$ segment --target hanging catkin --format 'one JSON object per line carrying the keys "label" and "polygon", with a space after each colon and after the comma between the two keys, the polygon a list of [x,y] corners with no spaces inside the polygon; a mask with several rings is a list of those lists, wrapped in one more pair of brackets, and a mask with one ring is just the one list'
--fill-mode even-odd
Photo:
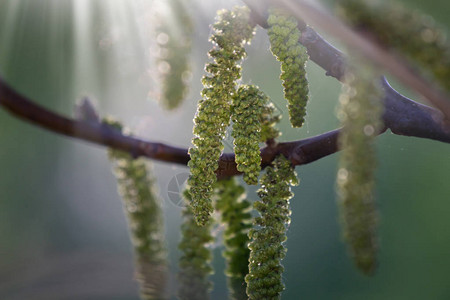
{"label": "hanging catkin", "polygon": [[281,260],[285,257],[286,251],[284,244],[287,238],[286,233],[290,220],[289,200],[294,196],[289,186],[298,184],[298,180],[295,172],[290,162],[283,155],[279,155],[273,162],[273,167],[267,167],[260,181],[262,187],[257,191],[261,201],[254,202],[254,208],[259,212],[260,216],[255,219],[255,227],[249,231],[249,236],[251,240],[249,247],[250,251],[249,266],[249,273],[246,277],[247,287],[247,294],[250,300],[269,299],[280,299],[281,293],[284,289],[284,285],[282,281],[282,275],[284,268],[281,264]]}
{"label": "hanging catkin", "polygon": [[213,242],[213,238],[211,232],[212,221],[210,220],[202,226],[198,225],[195,220],[190,207],[188,204],[191,196],[187,189],[183,194],[184,199],[187,206],[183,210],[183,222],[181,228],[182,239],[178,246],[182,254],[179,261],[179,265],[178,282],[179,280],[178,295],[179,299],[184,300],[204,300],[209,299],[209,295],[212,288],[212,283],[208,277],[213,271],[211,264],[212,254],[209,244]]}
{"label": "hanging catkin", "polygon": [[258,177],[261,170],[261,160],[259,143],[272,140],[279,136],[279,131],[273,127],[280,119],[279,115],[274,115],[275,108],[267,95],[254,85],[240,85],[237,91],[233,97],[232,108],[233,131],[235,159],[238,171],[243,172],[243,177],[245,182],[250,185],[255,185],[258,181]]}
{"label": "hanging catkin", "polygon": [[[135,159],[128,153],[111,149],[109,151],[109,158],[113,164],[114,169],[114,173],[117,179],[119,192],[122,197],[124,207],[127,217],[135,254],[136,277],[140,284],[141,295],[141,299],[145,300],[158,299],[166,299],[167,297],[165,289],[166,285],[167,273],[166,250],[164,243],[164,236],[162,214],[160,199],[156,196],[154,182],[147,167],[142,159]],[[121,130],[122,126],[118,122],[106,119],[106,123]]]}
{"label": "hanging catkin", "polygon": [[258,177],[261,170],[261,161],[259,143],[261,139],[261,116],[263,111],[265,96],[256,86],[250,85],[241,85],[234,96],[232,106],[232,114],[233,128],[232,135],[234,139],[234,145],[235,159],[238,171],[244,172],[244,180],[247,184],[256,185],[258,181]]}
{"label": "hanging catkin", "polygon": [[306,48],[299,43],[301,33],[297,27],[297,21],[294,17],[290,16],[285,12],[275,9],[271,9],[269,17],[267,22],[269,26],[268,33],[270,41],[272,54],[281,62],[281,68],[282,72],[280,76],[284,89],[284,96],[288,102],[289,118],[293,127],[300,127],[303,125],[305,116],[309,90],[306,74],[305,65],[308,59]]}
{"label": "hanging catkin", "polygon": [[347,72],[345,83],[340,99],[340,107],[338,111],[338,116],[343,126],[338,140],[339,146],[342,150],[340,157],[337,177],[338,201],[344,237],[348,244],[356,265],[364,274],[372,274],[376,267],[377,239],[376,235],[377,215],[374,196],[374,172],[376,164],[375,150],[373,144],[374,140],[382,126],[381,118],[382,110],[382,104],[381,100],[382,94],[378,79],[374,75],[369,66],[363,66]]}
{"label": "hanging catkin", "polygon": [[245,277],[248,273],[248,265],[249,253],[248,244],[249,240],[248,235],[248,230],[252,227],[251,222],[251,203],[245,199],[246,195],[245,190],[242,186],[238,184],[236,178],[222,179],[216,183],[215,194],[217,198],[215,207],[221,216],[221,222],[224,226],[224,233],[223,233],[225,249],[223,252],[226,262],[226,268],[225,272],[228,278],[228,282],[231,298],[236,300],[247,299]]}
{"label": "hanging catkin", "polygon": [[263,94],[263,103],[264,103],[261,115],[260,114],[261,130],[261,137],[260,142],[268,142],[275,139],[281,135],[279,131],[275,126],[281,120],[281,115],[276,115],[275,113],[276,109],[270,99],[267,95]]}
{"label": "hanging catkin", "polygon": [[158,11],[156,16],[158,25],[156,29],[155,38],[158,45],[157,66],[161,87],[160,101],[165,108],[171,110],[176,108],[182,103],[188,92],[188,79],[190,76],[189,56],[191,51],[191,41],[193,34],[193,25],[190,17],[186,10],[185,4],[183,0],[169,0],[164,3]]}
{"label": "hanging catkin", "polygon": [[411,60],[415,61],[422,67],[427,69],[446,90],[450,92],[450,45],[447,40],[445,32],[437,26],[431,17],[422,14],[418,11],[411,10],[400,4],[393,1],[372,1],[350,0],[338,0],[337,14],[358,30],[362,30],[369,33],[370,37],[374,39],[385,47],[389,48]]}
{"label": "hanging catkin", "polygon": [[205,76],[202,81],[204,86],[202,93],[203,98],[200,100],[194,122],[194,137],[192,141],[193,145],[189,150],[191,160],[189,164],[191,175],[189,179],[190,191],[192,197],[191,208],[197,222],[201,225],[207,222],[213,209],[210,199],[213,185],[216,181],[216,171],[218,167],[218,161],[223,148],[222,142],[224,138],[226,129],[230,124],[232,96],[236,89],[236,82],[241,76],[240,62],[245,56],[244,44],[250,41],[254,33],[254,26],[249,25],[249,9],[242,7],[236,7],[231,11],[223,10],[218,12],[218,21],[213,25],[214,33],[210,39],[216,45],[208,54],[215,60],[206,66],[206,70],[210,75]]}

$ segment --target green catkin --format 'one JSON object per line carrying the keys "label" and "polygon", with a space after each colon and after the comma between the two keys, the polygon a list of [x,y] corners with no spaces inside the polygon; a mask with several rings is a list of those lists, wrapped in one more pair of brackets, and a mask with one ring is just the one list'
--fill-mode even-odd
{"label": "green catkin", "polygon": [[248,273],[248,262],[250,250],[248,248],[248,230],[252,227],[251,222],[252,217],[250,211],[251,207],[251,203],[245,199],[245,189],[237,183],[236,178],[229,178],[217,182],[215,192],[217,196],[216,205],[216,210],[220,212],[221,216],[221,223],[225,225],[224,236],[225,251],[222,253],[226,260],[226,268],[225,272],[228,278],[228,283],[230,290],[231,298],[236,300],[247,299],[245,277]]}
{"label": "green catkin", "polygon": [[444,32],[435,25],[433,20],[430,16],[422,15],[419,11],[410,10],[400,4],[390,1],[372,1],[350,0],[340,0],[337,13],[351,25],[365,33],[369,33],[371,37],[375,39],[384,46],[404,55],[410,60],[417,62],[421,67],[426,68],[447,91],[450,91],[450,45],[447,41]]}
{"label": "green catkin", "polygon": [[271,9],[268,21],[269,28],[268,33],[270,41],[272,54],[281,62],[281,68],[282,72],[280,76],[284,89],[284,95],[288,102],[289,118],[293,127],[300,127],[303,125],[305,116],[309,90],[305,67],[306,63],[309,58],[305,47],[300,44],[299,40],[301,33],[297,27],[297,20],[293,17],[288,15],[284,12],[279,10]]}
{"label": "green catkin", "polygon": [[261,137],[261,115],[262,115],[265,96],[256,86],[250,85],[241,85],[234,96],[232,106],[232,114],[233,128],[232,135],[234,139],[234,145],[235,159],[238,171],[245,173],[243,177],[245,182],[250,185],[256,185],[258,181],[258,177],[261,170],[261,160],[259,144]]}
{"label": "green catkin", "polygon": [[206,66],[206,71],[210,73],[202,79],[204,87],[202,91],[202,98],[198,105],[197,113],[194,119],[194,137],[192,141],[193,147],[189,148],[190,160],[189,164],[191,175],[189,179],[190,191],[192,197],[191,208],[198,224],[205,224],[209,219],[212,212],[211,196],[213,184],[217,181],[215,172],[218,168],[218,161],[223,148],[222,140],[224,139],[226,130],[230,123],[231,111],[231,101],[236,89],[236,82],[241,76],[240,61],[246,56],[244,45],[250,41],[254,34],[254,26],[249,24],[249,9],[244,7],[236,7],[231,11],[223,10],[218,12],[218,21],[213,25],[214,33],[210,39],[216,45],[208,54],[215,60]]}
{"label": "green catkin", "polygon": [[[111,149],[109,151],[109,158],[113,164],[114,168],[114,173],[117,179],[119,191],[122,197],[124,207],[126,212],[135,254],[136,276],[140,284],[141,294],[141,299],[149,300],[152,299],[166,299],[167,297],[165,289],[167,274],[166,249],[164,243],[164,238],[162,212],[160,201],[156,196],[154,182],[143,160],[141,159],[135,159],[128,153]],[[109,120],[105,122],[121,130],[121,125],[117,122]]]}
{"label": "green catkin", "polygon": [[281,120],[281,115],[275,115],[276,108],[270,100],[269,97],[264,94],[263,104],[264,103],[261,115],[260,114],[261,130],[261,137],[260,142],[267,142],[275,139],[281,135],[278,129],[275,128],[275,125]]}
{"label": "green catkin", "polygon": [[[185,97],[188,91],[188,80],[190,72],[189,57],[191,50],[191,40],[193,33],[193,25],[184,3],[182,0],[172,0],[167,1],[168,9],[161,9],[159,17],[159,25],[156,30],[156,38],[159,48],[159,55],[157,59],[157,66],[159,73],[161,85],[161,93],[160,98],[161,102],[165,108],[171,110],[177,108]],[[171,14],[167,16],[167,12],[168,10]]]}
{"label": "green catkin", "polygon": [[273,162],[273,167],[267,167],[266,172],[261,179],[261,188],[257,191],[261,200],[254,203],[254,208],[259,212],[260,216],[255,219],[255,227],[249,231],[249,236],[251,240],[249,247],[250,251],[249,266],[249,273],[246,277],[247,287],[247,294],[250,299],[280,299],[281,293],[284,289],[284,285],[282,281],[282,274],[284,269],[280,261],[285,257],[286,249],[283,245],[287,238],[286,233],[290,220],[289,200],[293,197],[290,186],[298,184],[298,180],[295,172],[289,160],[280,154]]}
{"label": "green catkin", "polygon": [[[182,253],[179,262],[179,266],[178,281],[179,279],[178,296],[180,300],[204,300],[209,299],[209,295],[212,288],[212,284],[208,278],[213,271],[211,266],[212,254],[211,249],[207,246],[214,241],[211,235],[211,228],[212,224],[211,220],[207,222],[202,226],[197,225],[190,207],[188,205],[183,209],[183,223],[181,229],[182,239],[178,247]],[[187,204],[190,200],[190,193],[186,189],[183,195]]]}
{"label": "green catkin", "polygon": [[266,142],[274,139],[279,136],[279,131],[273,126],[280,121],[280,115],[274,115],[275,109],[268,96],[255,85],[241,85],[233,96],[232,111],[233,131],[235,159],[239,171],[244,173],[243,177],[245,182],[250,185],[255,185],[258,181],[258,177],[261,170],[261,162],[259,142]]}
{"label": "green catkin", "polygon": [[350,252],[357,267],[364,273],[369,275],[375,271],[376,265],[377,239],[376,235],[377,217],[374,195],[374,172],[376,164],[376,157],[373,142],[382,127],[381,115],[383,110],[382,103],[382,91],[378,80],[368,66],[347,72],[344,88],[340,100],[340,107],[338,111],[338,116],[343,126],[338,141],[339,147],[342,151],[340,156],[337,180],[338,201],[343,235],[349,246]]}

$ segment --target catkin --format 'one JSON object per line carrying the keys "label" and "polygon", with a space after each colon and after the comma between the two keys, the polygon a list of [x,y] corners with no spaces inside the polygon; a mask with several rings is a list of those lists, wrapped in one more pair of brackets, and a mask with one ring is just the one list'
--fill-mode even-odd
{"label": "catkin", "polygon": [[285,12],[271,8],[269,17],[267,21],[269,26],[268,33],[270,41],[272,54],[281,62],[281,68],[282,72],[280,76],[284,89],[284,96],[288,102],[289,118],[293,127],[300,127],[303,125],[305,116],[309,90],[305,67],[306,63],[309,58],[305,47],[300,44],[299,40],[301,33],[297,27],[297,21],[294,17],[287,15]]}
{"label": "catkin", "polygon": [[261,127],[261,137],[260,142],[267,142],[275,139],[281,135],[280,131],[274,126],[279,122],[281,118],[281,114],[275,114],[276,109],[270,99],[267,95],[263,94],[263,103],[264,103],[260,117]]}
{"label": "catkin", "polygon": [[374,78],[374,73],[366,66],[347,72],[345,83],[340,99],[340,107],[338,111],[338,116],[343,126],[338,141],[339,147],[342,151],[340,156],[337,180],[338,201],[340,214],[340,218],[343,230],[343,235],[349,246],[350,252],[353,257],[357,267],[366,274],[372,274],[376,267],[377,237],[376,238],[377,216],[374,195],[374,171],[376,164],[375,150],[373,144],[375,138],[382,126],[381,118],[382,110],[382,104],[381,100],[382,94],[378,79]]}
{"label": "catkin", "polygon": [[232,109],[232,114],[233,128],[232,135],[234,139],[234,145],[235,159],[238,171],[244,172],[244,181],[250,185],[256,185],[258,181],[258,177],[261,170],[261,160],[259,144],[261,137],[261,117],[265,98],[263,93],[255,86],[251,85],[241,85],[233,98]]}
{"label": "catkin", "polygon": [[188,164],[191,174],[189,179],[190,191],[192,197],[191,208],[198,224],[205,224],[209,219],[212,212],[211,196],[213,184],[217,181],[215,172],[218,167],[218,161],[223,148],[222,141],[225,135],[226,129],[230,124],[232,96],[235,92],[236,82],[241,76],[240,62],[245,56],[244,44],[250,41],[254,34],[254,26],[249,24],[249,9],[242,7],[236,7],[231,11],[223,10],[218,12],[218,21],[213,25],[214,33],[210,39],[216,45],[208,54],[215,60],[206,66],[206,71],[211,74],[204,77],[202,81],[204,86],[202,93],[203,98],[198,105],[197,113],[194,119],[194,137],[192,141],[193,145],[189,150],[191,160]]}
{"label": "catkin", "polygon": [[254,208],[259,212],[260,216],[256,218],[254,223],[255,227],[249,231],[249,236],[251,240],[249,247],[250,251],[249,266],[249,273],[246,277],[247,287],[247,294],[250,300],[269,299],[280,299],[281,293],[284,289],[284,285],[282,281],[282,275],[284,268],[281,264],[281,260],[285,257],[286,251],[284,244],[287,238],[286,233],[290,220],[289,200],[294,196],[289,186],[298,184],[298,180],[295,172],[290,162],[283,155],[279,155],[273,162],[273,167],[267,167],[266,172],[261,179],[261,188],[257,191],[261,201],[254,202]]}
{"label": "catkin", "polygon": [[[154,182],[143,160],[141,159],[135,159],[128,153],[116,150],[109,149],[109,158],[113,164],[114,168],[114,173],[117,179],[119,191],[122,197],[123,203],[128,220],[132,242],[134,247],[137,278],[140,284],[141,298],[146,300],[155,299],[166,299],[167,297],[165,288],[166,284],[167,273],[166,250],[164,242],[164,236],[162,215],[162,211],[160,201],[156,196]],[[121,130],[120,123],[110,120],[105,122]]]}
{"label": "catkin", "polygon": [[422,14],[418,11],[411,10],[394,1],[372,1],[350,0],[338,0],[337,13],[351,25],[357,29],[371,33],[369,35],[384,46],[404,55],[408,59],[416,62],[434,76],[434,78],[448,91],[450,91],[450,46],[446,38],[445,32],[437,26],[431,17]]}
{"label": "catkin", "polygon": [[248,273],[248,262],[250,250],[248,248],[248,230],[252,227],[251,222],[251,203],[245,199],[245,190],[242,186],[238,184],[236,178],[229,178],[217,182],[215,192],[217,198],[215,208],[220,212],[221,218],[221,222],[225,228],[223,232],[225,249],[223,255],[226,260],[226,268],[225,272],[228,278],[228,282],[231,298],[236,300],[247,299],[245,277]]}
{"label": "catkin", "polygon": [[[178,246],[182,253],[179,261],[179,265],[178,282],[179,280],[178,295],[179,299],[184,300],[204,300],[209,299],[209,295],[212,288],[212,283],[208,277],[213,271],[211,264],[212,256],[211,249],[207,246],[214,241],[211,235],[211,228],[212,224],[211,220],[207,222],[202,226],[198,225],[195,220],[190,207],[188,204],[183,211],[183,223],[181,229],[182,239]],[[187,189],[183,194],[186,204],[190,201],[190,194]]]}
{"label": "catkin", "polygon": [[238,171],[243,172],[243,177],[245,182],[250,185],[255,185],[258,181],[258,177],[261,170],[261,162],[259,142],[267,142],[274,139],[279,136],[279,131],[273,126],[280,121],[280,115],[274,115],[275,109],[268,96],[255,85],[240,85],[237,91],[233,97],[232,108],[233,131],[235,159]]}
{"label": "catkin", "polygon": [[160,101],[166,109],[172,110],[178,107],[186,96],[188,92],[188,80],[190,72],[189,57],[191,50],[191,41],[193,33],[193,25],[189,15],[186,11],[185,5],[182,0],[168,0],[166,9],[161,8],[158,15],[159,19],[158,26],[155,34],[159,49],[156,63],[160,79],[161,89]]}

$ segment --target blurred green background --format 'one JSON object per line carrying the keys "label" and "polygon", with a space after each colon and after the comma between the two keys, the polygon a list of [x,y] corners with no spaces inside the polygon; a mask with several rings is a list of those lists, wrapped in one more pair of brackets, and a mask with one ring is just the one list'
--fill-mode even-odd
{"label": "blurred green background", "polygon": [[[137,286],[133,279],[132,252],[121,204],[104,148],[53,134],[18,120],[0,108],[0,299],[138,299]],[[140,137],[186,147],[190,145],[192,121],[201,88],[200,79],[210,46],[208,38],[216,9],[232,7],[240,1],[189,1],[189,10],[195,18],[196,34],[193,44],[193,73],[189,97],[180,108],[172,112],[162,110],[155,99],[158,88],[152,62],[152,1],[148,0],[0,0],[0,74],[16,89],[46,107],[65,115],[71,115],[76,100],[86,95],[95,99],[101,113],[113,115],[122,120]],[[292,222],[288,234],[284,280],[287,287],[282,299],[450,299],[450,185],[447,180],[450,169],[450,145],[427,140],[393,135],[388,132],[378,138],[379,168],[377,172],[377,196],[381,217],[380,231],[381,243],[379,270],[372,278],[363,277],[353,266],[339,233],[334,192],[337,154],[296,169],[302,181],[294,190]],[[289,129],[287,116],[282,120],[283,141],[305,138],[333,129],[338,125],[334,113],[340,89],[338,81],[326,77],[323,71],[311,62],[308,66],[311,93],[306,126],[300,130]],[[154,171],[163,203],[171,269],[171,288],[175,290],[181,209],[168,193],[177,191],[174,178],[184,178],[188,168],[155,162]],[[286,110],[278,77],[279,65],[271,56],[265,31],[259,29],[244,65],[243,81],[257,84],[273,98],[280,110]],[[450,28],[449,1],[416,1],[404,1],[430,14],[445,28]],[[227,299],[221,245],[214,245],[215,266],[213,299]],[[254,189],[250,189],[248,197],[255,200]],[[400,87],[408,96],[416,95]]]}

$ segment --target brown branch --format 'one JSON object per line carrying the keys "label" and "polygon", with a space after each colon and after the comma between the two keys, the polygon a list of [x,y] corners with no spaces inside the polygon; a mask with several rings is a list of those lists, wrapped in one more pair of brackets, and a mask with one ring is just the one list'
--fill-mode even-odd
{"label": "brown branch", "polygon": [[[131,153],[135,157],[145,157],[161,161],[186,165],[189,160],[188,150],[167,145],[144,140],[131,136],[125,136],[119,131],[105,124],[97,122],[73,120],[59,115],[40,106],[18,93],[0,78],[0,105],[16,117],[56,133],[101,145],[110,147]],[[312,162],[337,151],[337,143],[338,129],[315,137],[293,142],[281,143],[261,149],[262,163],[263,167],[270,165],[276,155],[281,153],[290,158],[294,165],[302,165]],[[240,174],[237,170],[233,153],[225,153],[220,157],[218,176],[225,177]]]}
{"label": "brown branch", "polygon": [[[436,140],[443,142],[450,143],[450,122],[449,118],[445,118],[441,112],[433,108],[418,103],[400,94],[389,85],[384,77],[382,81],[385,92],[384,105],[385,103],[385,111],[383,117],[386,127],[396,134],[407,136],[411,136]],[[343,80],[346,67],[346,60],[344,54],[330,44],[324,39],[314,30],[299,19],[299,27],[302,32],[299,42],[306,47],[311,60],[321,67],[326,71],[326,75],[331,76],[341,81]],[[242,0],[252,11],[252,16],[257,24],[264,28],[268,27],[266,20],[268,16],[268,1],[254,0]]]}
{"label": "brown branch", "polygon": [[[263,168],[270,165],[277,155],[281,154],[290,159],[294,166],[308,164],[338,151],[337,146],[337,138],[339,134],[339,130],[337,129],[317,136],[298,141],[279,143],[272,147],[266,147],[261,150],[261,156],[262,160],[261,165]],[[221,156],[219,163],[219,168],[217,172],[219,178],[241,174],[236,167],[235,158],[234,153],[226,153]]]}
{"label": "brown branch", "polygon": [[[383,117],[385,125],[388,128],[394,133],[399,135],[410,136],[425,138],[436,140],[443,142],[450,143],[450,122],[448,118],[444,118],[443,114],[438,110],[416,102],[402,95],[390,86],[384,77],[382,81],[385,93],[384,97],[385,111]],[[326,71],[326,75],[331,76],[341,81],[343,80],[346,63],[343,53],[331,45],[310,27],[303,27],[300,42],[307,48],[310,59],[320,66]]]}
{"label": "brown branch", "polygon": [[186,149],[169,146],[161,143],[149,142],[135,137],[122,135],[120,132],[104,124],[80,121],[70,119],[52,112],[34,103],[13,89],[0,77],[0,105],[16,117],[59,134],[87,141],[121,150],[131,153],[134,157],[143,156],[162,161],[175,163],[186,164],[189,160]]}
{"label": "brown branch", "polygon": [[314,26],[318,26],[333,36],[337,37],[351,49],[356,51],[364,57],[372,61],[376,66],[381,66],[388,71],[403,83],[423,96],[444,114],[450,120],[450,97],[442,90],[435,85],[424,78],[413,69],[404,59],[390,53],[384,48],[351,29],[336,18],[328,13],[307,1],[303,0],[291,1],[293,0],[278,0],[277,3],[287,8],[296,17],[305,21]]}
{"label": "brown branch", "polygon": [[[12,88],[0,77],[0,104],[14,116],[56,133],[125,151],[136,157],[141,156],[161,161],[186,165],[189,160],[187,149],[175,147],[155,142],[147,141],[131,136],[126,136],[113,128],[101,123],[69,119],[52,112],[34,103],[26,97],[18,93]],[[431,139],[443,142],[450,143],[450,127],[449,123],[438,110],[415,102],[399,94],[383,79],[383,85],[386,93],[385,102],[386,109],[384,115],[385,127],[383,132],[388,128],[395,134]],[[281,153],[290,159],[294,165],[301,165],[310,163],[333,153],[337,151],[337,138],[340,130],[335,130],[317,136],[298,141],[276,144],[261,149],[262,165],[264,167],[270,164],[276,156]],[[305,45],[312,60],[325,69],[328,75],[342,79],[345,66],[344,56],[313,30],[300,22],[303,32],[300,42]],[[226,153],[221,156],[219,163],[218,176],[225,177],[239,174],[236,168],[233,153]],[[254,20],[262,26],[266,27],[264,9],[253,11]]]}

